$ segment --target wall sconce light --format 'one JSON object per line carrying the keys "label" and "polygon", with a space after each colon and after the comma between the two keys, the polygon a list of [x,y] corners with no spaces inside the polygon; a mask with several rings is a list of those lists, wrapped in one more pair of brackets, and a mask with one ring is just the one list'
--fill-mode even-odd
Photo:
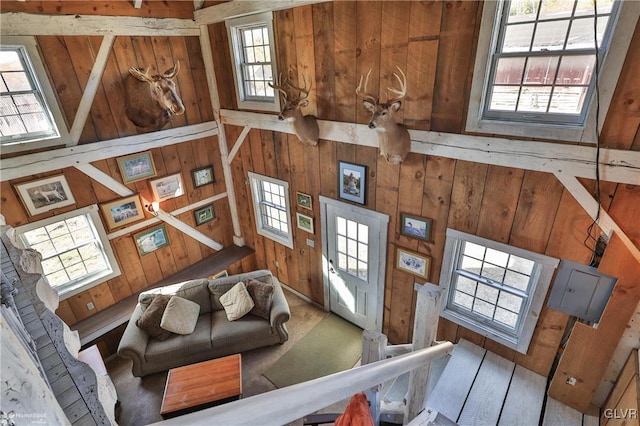
{"label": "wall sconce light", "polygon": [[155,216],[159,215],[158,214],[159,208],[159,202],[157,201],[153,201],[152,203],[145,205],[145,207],[149,213],[150,213]]}

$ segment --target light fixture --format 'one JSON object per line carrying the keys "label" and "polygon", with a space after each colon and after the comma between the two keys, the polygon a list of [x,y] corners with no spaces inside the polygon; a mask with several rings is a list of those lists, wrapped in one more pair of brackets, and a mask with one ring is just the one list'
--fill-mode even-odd
{"label": "light fixture", "polygon": [[148,204],[145,205],[145,207],[149,213],[154,214],[152,215],[156,216],[158,215],[159,207],[159,202],[157,201],[153,201],[152,203]]}

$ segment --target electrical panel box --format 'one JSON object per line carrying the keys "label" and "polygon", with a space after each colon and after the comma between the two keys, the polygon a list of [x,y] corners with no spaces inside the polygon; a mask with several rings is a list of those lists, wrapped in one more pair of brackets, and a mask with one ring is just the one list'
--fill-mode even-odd
{"label": "electrical panel box", "polygon": [[595,323],[599,321],[617,280],[618,279],[601,273],[595,268],[567,260],[561,260],[548,302],[549,307],[576,317],[590,323]]}

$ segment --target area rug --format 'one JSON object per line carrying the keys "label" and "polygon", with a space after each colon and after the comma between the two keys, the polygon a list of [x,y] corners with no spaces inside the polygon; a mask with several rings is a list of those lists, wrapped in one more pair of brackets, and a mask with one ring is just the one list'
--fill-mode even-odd
{"label": "area rug", "polygon": [[262,374],[277,387],[280,388],[299,383],[352,368],[361,357],[362,337],[363,330],[333,314],[328,314],[310,331],[277,361]]}

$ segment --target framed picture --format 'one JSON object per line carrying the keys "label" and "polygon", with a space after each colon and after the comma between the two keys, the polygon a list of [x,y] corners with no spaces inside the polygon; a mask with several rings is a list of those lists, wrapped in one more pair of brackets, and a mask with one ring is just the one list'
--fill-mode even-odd
{"label": "framed picture", "polygon": [[153,195],[155,201],[162,201],[180,196],[184,194],[184,185],[180,172],[172,175],[167,176],[149,181]]}
{"label": "framed picture", "polygon": [[306,194],[299,192],[297,192],[297,205],[300,207],[311,210],[312,208],[312,199],[311,195]]}
{"label": "framed picture", "polygon": [[32,216],[36,215],[58,208],[75,204],[75,200],[64,175],[59,175],[38,180],[15,185],[17,191],[29,213]]}
{"label": "framed picture", "polygon": [[403,213],[401,215],[401,234],[409,237],[421,239],[427,241],[431,241],[431,235],[432,219],[415,216]]}
{"label": "framed picture", "polygon": [[229,276],[227,270],[224,270],[208,277],[208,279],[214,279],[221,278]]}
{"label": "framed picture", "polygon": [[152,156],[150,151],[134,154],[118,158],[117,161],[124,183],[129,183],[154,176],[156,175],[156,171]]}
{"label": "framed picture", "polygon": [[117,228],[145,218],[144,211],[138,194],[99,205],[109,229]]}
{"label": "framed picture", "polygon": [[213,166],[209,166],[201,167],[193,170],[191,172],[194,185],[195,188],[208,184],[216,182],[214,179]]}
{"label": "framed picture", "polygon": [[194,215],[196,226],[201,225],[212,220],[216,217],[214,212],[213,203],[204,207],[194,210]]}
{"label": "framed picture", "polygon": [[396,255],[396,268],[419,277],[425,280],[429,279],[431,263],[431,257],[424,255],[401,248],[397,248]]}
{"label": "framed picture", "polygon": [[355,202],[361,204],[365,204],[366,180],[366,166],[358,165],[340,161],[339,164],[339,197],[343,199]]}
{"label": "framed picture", "polygon": [[146,255],[170,244],[165,225],[163,224],[138,233],[133,235],[139,253],[142,257]]}
{"label": "framed picture", "polygon": [[309,233],[314,234],[313,219],[313,218],[304,214],[297,212],[296,211],[297,227]]}

